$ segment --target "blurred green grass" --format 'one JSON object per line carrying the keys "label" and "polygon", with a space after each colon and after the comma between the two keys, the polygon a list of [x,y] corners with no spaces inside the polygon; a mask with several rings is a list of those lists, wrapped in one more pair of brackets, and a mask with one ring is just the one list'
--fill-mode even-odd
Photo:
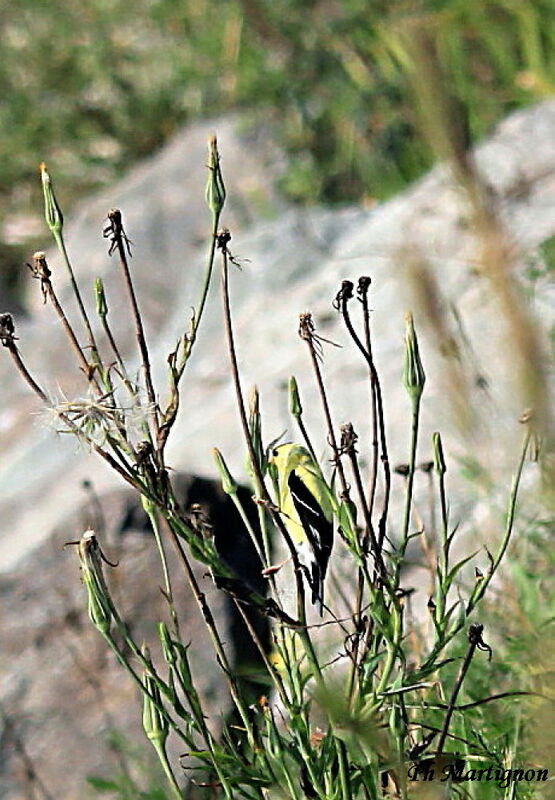
{"label": "blurred green grass", "polygon": [[253,0],[136,0],[132,8],[123,0],[18,0],[0,11],[3,34],[0,40],[0,181],[4,223],[2,240],[15,243],[26,235],[12,220],[38,206],[37,164],[43,159],[49,162],[68,201],[115,179],[132,163],[161,146],[181,123],[239,108],[271,122],[288,155],[288,166],[281,186],[294,201],[335,203],[380,200],[399,190],[429,167],[433,157],[419,131],[403,31],[415,21],[433,34],[451,92],[465,113],[465,122],[471,141],[483,135],[509,111],[550,94],[555,86],[555,30],[552,0]]}

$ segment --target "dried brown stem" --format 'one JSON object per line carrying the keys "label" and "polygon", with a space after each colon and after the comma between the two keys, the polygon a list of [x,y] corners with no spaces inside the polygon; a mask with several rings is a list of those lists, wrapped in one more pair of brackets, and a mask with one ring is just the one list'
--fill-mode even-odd
{"label": "dried brown stem", "polygon": [[326,392],[321,372],[315,341],[317,341],[311,313],[304,313],[300,315],[299,330],[299,335],[307,344],[313,367],[321,400],[328,431],[328,440],[333,452],[333,461],[338,473],[341,483],[342,495],[346,501],[349,497],[350,493],[344,470],[340,458],[340,450],[338,446]]}
{"label": "dried brown stem", "polygon": [[114,245],[117,252],[132,310],[138,347],[141,356],[147,396],[151,409],[151,418],[154,430],[153,440],[157,441],[159,428],[158,411],[152,377],[149,354],[140,311],[127,259],[126,245],[129,253],[129,244],[124,232],[121,220],[121,212],[117,209],[111,209],[108,214],[108,218],[111,225],[110,232],[113,237],[111,251]]}

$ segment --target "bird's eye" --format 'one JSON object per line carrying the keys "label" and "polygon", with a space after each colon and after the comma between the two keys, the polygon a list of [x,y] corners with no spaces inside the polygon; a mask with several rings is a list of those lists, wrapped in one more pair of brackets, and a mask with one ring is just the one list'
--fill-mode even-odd
{"label": "bird's eye", "polygon": [[278,451],[277,449],[273,449],[272,452],[272,457],[274,457],[274,458],[278,456]]}

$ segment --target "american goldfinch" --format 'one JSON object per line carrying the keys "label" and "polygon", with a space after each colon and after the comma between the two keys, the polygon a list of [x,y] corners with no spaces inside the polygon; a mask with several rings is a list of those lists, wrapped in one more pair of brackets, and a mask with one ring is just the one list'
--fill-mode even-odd
{"label": "american goldfinch", "polygon": [[333,544],[333,508],[331,491],[327,485],[318,466],[306,448],[300,445],[288,443],[274,448],[269,459],[270,468],[272,472],[280,510],[284,524],[297,550],[301,564],[303,565],[312,594],[312,603],[319,605],[320,614],[323,614],[323,592],[325,575]]}

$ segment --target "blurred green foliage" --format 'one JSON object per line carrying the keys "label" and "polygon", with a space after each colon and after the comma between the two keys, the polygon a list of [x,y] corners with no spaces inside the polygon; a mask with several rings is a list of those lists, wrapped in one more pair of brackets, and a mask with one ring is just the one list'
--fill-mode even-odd
{"label": "blurred green foliage", "polygon": [[482,135],[508,111],[551,93],[555,82],[555,26],[552,0],[136,0],[132,7],[124,0],[17,0],[0,11],[3,35],[0,40],[0,187],[6,212],[31,206],[37,186],[36,164],[42,159],[52,162],[60,185],[71,183],[78,193],[110,181],[129,164],[160,146],[181,123],[199,116],[216,115],[234,108],[248,109],[273,123],[290,159],[282,187],[295,200],[337,202],[386,197],[417,177],[432,162],[431,152],[418,133],[412,90],[406,72],[416,68],[406,50],[406,24],[418,24],[433,34],[450,89],[465,110],[471,139]]}

